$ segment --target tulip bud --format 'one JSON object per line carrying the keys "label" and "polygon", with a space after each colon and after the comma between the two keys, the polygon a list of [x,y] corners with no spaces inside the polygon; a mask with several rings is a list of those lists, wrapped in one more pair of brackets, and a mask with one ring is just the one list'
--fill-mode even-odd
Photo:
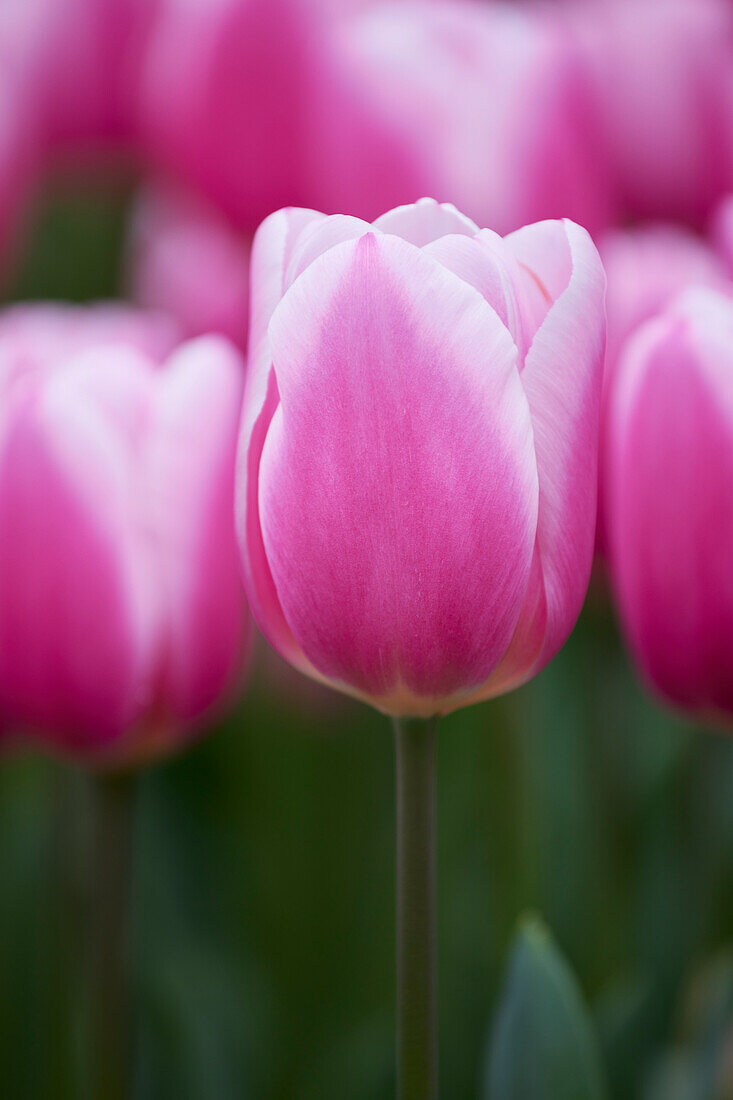
{"label": "tulip bud", "polygon": [[575,39],[584,58],[589,84],[589,103],[596,119],[594,150],[597,160],[606,166],[608,182],[625,214],[638,218],[679,218],[701,224],[720,195],[731,188],[733,180],[733,5],[724,0],[569,0],[560,9],[568,18],[567,33]]}
{"label": "tulip bud", "polygon": [[685,291],[662,315],[641,328],[625,350],[613,386],[609,410],[606,486],[612,573],[620,616],[630,647],[647,681],[661,694],[684,709],[705,717],[729,717],[733,709],[733,575],[730,568],[733,536],[733,302],[711,289]]}
{"label": "tulip bud", "polygon": [[590,571],[595,521],[596,463],[604,330],[604,273],[587,231],[570,222],[544,222],[503,238],[479,228],[454,208],[425,200],[384,214],[374,224],[292,208],[270,216],[258,231],[253,247],[250,360],[237,465],[238,534],[248,595],[255,616],[273,647],[303,671],[395,715],[431,716],[506,691],[539,671],[563,643],[581,607]]}
{"label": "tulip bud", "polygon": [[605,553],[607,541],[605,530],[604,468],[608,394],[612,389],[619,356],[628,339],[639,326],[659,313],[682,291],[693,286],[708,286],[729,294],[733,290],[722,262],[703,240],[689,230],[678,226],[657,224],[626,231],[615,231],[607,234],[599,246],[608,280],[607,301],[607,339],[601,419],[601,449],[599,467],[599,493],[597,549]]}
{"label": "tulip bud", "polygon": [[131,297],[143,307],[161,311],[174,318],[187,338],[216,332],[227,336],[244,352],[246,343],[249,296],[249,243],[212,210],[178,193],[150,189],[141,197],[134,214],[129,245],[128,265]]}
{"label": "tulip bud", "polygon": [[387,206],[407,201],[422,191],[449,195],[472,217],[505,233],[531,220],[568,214],[592,230],[608,223],[611,211],[606,173],[588,152],[590,119],[585,110],[587,96],[578,55],[556,21],[520,5],[449,2],[374,3],[354,18],[331,24],[317,81],[313,82],[315,100],[313,152],[320,186],[319,205],[327,210],[345,209],[371,219]]}
{"label": "tulip bud", "polygon": [[133,314],[72,310],[28,307],[7,313],[0,321],[0,600],[0,725],[95,760],[127,762],[180,744],[232,684],[241,666],[246,630],[235,549],[232,510],[233,455],[243,372],[236,353],[219,338],[200,339],[157,357],[150,349],[162,350],[161,333]]}

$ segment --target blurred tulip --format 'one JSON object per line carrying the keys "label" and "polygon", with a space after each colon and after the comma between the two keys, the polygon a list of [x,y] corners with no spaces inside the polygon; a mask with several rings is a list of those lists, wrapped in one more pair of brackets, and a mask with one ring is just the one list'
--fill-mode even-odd
{"label": "blurred tulip", "polygon": [[713,240],[726,266],[729,275],[733,278],[733,194],[723,200],[716,211],[713,219],[712,230]]}
{"label": "blurred tulip", "polygon": [[13,535],[0,540],[0,717],[5,727],[36,736],[65,751],[117,763],[163,752],[190,736],[192,727],[232,684],[242,662],[246,618],[238,576],[232,515],[233,456],[242,382],[241,362],[228,344],[215,338],[193,341],[166,357],[157,320],[146,336],[144,319],[82,310],[58,311],[54,354],[52,309],[10,311],[0,322],[0,529]]}
{"label": "blurred tulip", "polygon": [[597,437],[604,333],[604,274],[587,232],[571,222],[544,222],[503,238],[479,228],[455,209],[426,200],[383,215],[374,224],[302,210],[282,210],[263,223],[253,245],[250,361],[237,466],[238,533],[252,610],[270,643],[299,669],[396,715],[431,716],[509,689],[537,672],[563,644],[581,607],[590,571],[595,520]]}
{"label": "blurred tulip", "polygon": [[235,232],[213,211],[176,193],[149,190],[141,198],[134,213],[128,255],[130,291],[132,298],[142,306],[162,311],[174,318],[187,338],[215,332],[228,336],[240,349],[245,350],[249,307],[249,241]]}
{"label": "blurred tulip", "polygon": [[560,9],[569,17],[568,36],[575,37],[585,58],[596,112],[595,155],[604,166],[623,210],[632,217],[680,218],[700,224],[716,200],[733,186],[733,6],[726,0],[572,0]]}
{"label": "blurred tulip", "polygon": [[730,718],[733,708],[733,574],[730,568],[733,536],[733,302],[711,289],[687,290],[663,315],[641,328],[625,351],[611,392],[607,464],[608,524],[612,569],[620,614],[629,643],[646,679],[667,699],[701,716]]}
{"label": "blurred tulip", "polygon": [[427,191],[449,196],[474,219],[506,232],[538,218],[571,216],[592,230],[606,225],[612,216],[606,173],[587,149],[591,121],[579,58],[555,20],[508,3],[415,3],[370,5],[359,17],[332,24],[314,90],[321,95],[314,112],[317,129],[312,146],[321,189],[318,205],[327,210],[348,211],[371,219],[384,209]]}
{"label": "blurred tulip", "polygon": [[164,0],[143,68],[141,124],[152,166],[169,179],[194,188],[242,229],[249,231],[278,206],[307,205],[369,218],[426,190],[456,197],[473,216],[508,231],[533,218],[570,214],[592,228],[607,224],[610,214],[605,174],[586,150],[590,120],[585,108],[581,65],[553,21],[503,4],[433,3],[427,2],[335,5],[309,0],[223,0],[207,5]]}
{"label": "blurred tulip", "polygon": [[263,217],[282,204],[307,201],[303,169],[307,147],[310,84],[314,76],[311,55],[313,39],[322,32],[315,4],[306,0],[214,0],[210,3],[191,3],[186,0],[163,0],[151,37],[142,75],[141,120],[144,144],[153,166],[173,181],[190,185],[243,229],[252,231]]}
{"label": "blurred tulip", "polygon": [[682,227],[660,224],[606,234],[599,247],[608,279],[607,302],[607,340],[601,421],[601,441],[597,549],[605,552],[607,541],[605,533],[604,465],[606,408],[621,351],[628,339],[639,326],[662,311],[681,291],[693,286],[705,286],[733,294],[733,290],[721,260],[699,237]]}
{"label": "blurred tulip", "polygon": [[25,0],[5,0],[0,7],[0,277],[4,274],[9,250],[16,242],[18,226],[35,186],[40,158],[42,102],[36,77],[36,45],[40,23],[39,4],[30,3],[26,6]]}
{"label": "blurred tulip", "polygon": [[81,153],[116,151],[132,144],[136,122],[140,62],[144,45],[160,0],[51,0],[29,0],[44,7],[38,57],[38,78],[45,90],[45,127],[48,155],[73,154],[75,164]]}

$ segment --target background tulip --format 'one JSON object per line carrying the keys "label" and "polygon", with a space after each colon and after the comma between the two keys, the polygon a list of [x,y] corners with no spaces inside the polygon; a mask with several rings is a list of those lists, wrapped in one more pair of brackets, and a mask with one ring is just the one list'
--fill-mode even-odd
{"label": "background tulip", "polygon": [[607,299],[607,338],[602,407],[597,548],[603,552],[607,543],[605,531],[604,467],[608,396],[613,389],[619,357],[628,339],[641,324],[660,313],[681,291],[694,286],[707,286],[729,294],[733,290],[722,260],[702,239],[682,226],[656,224],[629,230],[619,230],[606,234],[599,245],[608,280]]}
{"label": "background tulip", "polygon": [[647,680],[668,699],[686,709],[708,717],[728,720],[733,708],[731,657],[733,650],[733,588],[730,565],[733,536],[733,499],[729,490],[733,473],[733,424],[731,414],[733,367],[733,302],[712,290],[687,291],[662,316],[643,327],[625,351],[611,397],[607,471],[608,517],[613,573],[620,615],[631,648]]}
{"label": "background tulip", "polygon": [[425,200],[384,214],[373,224],[301,210],[283,210],[266,221],[255,238],[252,272],[251,356],[238,461],[238,529],[251,608],[270,642],[296,666],[395,714],[433,715],[506,690],[539,670],[564,642],[580,609],[589,575],[595,517],[597,433],[603,347],[604,275],[588,233],[572,223],[540,223],[502,240],[449,207]]}
{"label": "background tulip", "polygon": [[175,319],[185,336],[190,337],[214,332],[225,335],[245,351],[249,306],[249,241],[234,231],[216,212],[180,193],[150,190],[141,196],[135,209],[128,248],[128,279],[132,298],[142,306],[159,311]]}
{"label": "background tulip", "polygon": [[564,6],[568,35],[575,38],[584,59],[590,87],[590,106],[597,123],[591,136],[597,161],[606,167],[607,183],[627,217],[677,218],[703,223],[717,199],[729,189],[733,180],[733,8],[727,0],[616,0],[596,2],[573,0]]}
{"label": "background tulip", "polygon": [[4,725],[38,736],[67,751],[128,760],[177,744],[231,685],[242,666],[245,618],[238,580],[231,513],[232,459],[242,381],[241,365],[229,345],[212,338],[186,344],[159,363],[162,331],[132,316],[54,311],[28,309],[7,314],[0,323],[0,529],[13,535],[0,540],[0,712]]}
{"label": "background tulip", "polygon": [[587,113],[583,73],[576,52],[556,21],[518,5],[455,3],[371,4],[359,17],[332,25],[329,65],[322,64],[319,88],[324,98],[315,113],[319,128],[315,141],[323,189],[320,204],[326,209],[345,209],[371,219],[387,206],[411,200],[413,195],[427,190],[448,196],[474,219],[505,233],[538,218],[570,216],[592,230],[607,223],[611,213],[604,173],[587,149],[592,120]]}
{"label": "background tulip", "polygon": [[715,213],[713,221],[713,235],[714,241],[731,277],[733,277],[733,196],[728,196],[720,205]]}

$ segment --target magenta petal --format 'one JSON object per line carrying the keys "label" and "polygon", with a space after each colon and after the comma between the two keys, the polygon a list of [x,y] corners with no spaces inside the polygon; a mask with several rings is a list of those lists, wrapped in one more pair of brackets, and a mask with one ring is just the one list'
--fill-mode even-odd
{"label": "magenta petal", "polygon": [[477,292],[411,245],[390,236],[372,234],[338,246],[314,262],[287,292],[270,323],[270,342],[281,403],[270,426],[259,472],[259,504],[267,558],[285,618],[307,657],[321,674],[367,697],[386,710],[405,713],[447,709],[450,699],[481,684],[499,663],[512,637],[527,587],[536,529],[537,479],[529,411],[517,369],[515,347],[505,327]]}

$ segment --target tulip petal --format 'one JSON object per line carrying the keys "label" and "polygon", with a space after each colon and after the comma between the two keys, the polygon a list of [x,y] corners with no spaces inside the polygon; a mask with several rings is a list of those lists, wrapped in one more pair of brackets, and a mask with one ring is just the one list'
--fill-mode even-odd
{"label": "tulip petal", "polygon": [[288,288],[297,277],[321,254],[337,244],[344,241],[357,239],[373,229],[367,221],[347,215],[333,215],[322,221],[311,222],[300,234],[292,252],[284,280],[284,288]]}
{"label": "tulip petal", "polygon": [[241,360],[225,339],[204,337],[186,344],[157,376],[155,427],[150,433],[146,462],[150,524],[155,534],[157,579],[167,613],[164,666],[168,682],[159,686],[177,729],[199,717],[225,692],[242,660],[245,612],[235,544],[233,466],[244,372]]}
{"label": "tulip petal", "polygon": [[305,655],[320,673],[396,713],[435,712],[488,677],[505,652],[516,625],[529,575],[536,528],[537,482],[529,411],[517,370],[515,346],[498,317],[477,292],[411,245],[391,236],[372,234],[338,246],[314,262],[288,291],[272,317],[270,339],[281,403],[269,429],[260,467],[259,504],[267,556],[285,617]]}
{"label": "tulip petal", "polygon": [[10,723],[19,719],[67,746],[97,749],[123,735],[135,717],[147,690],[150,661],[157,639],[155,618],[151,615],[144,556],[130,514],[139,485],[124,435],[136,414],[144,416],[142,373],[131,352],[129,372],[114,371],[114,403],[124,407],[124,422],[117,432],[102,403],[79,400],[88,371],[83,364],[55,375],[41,392],[21,381],[10,398],[0,438],[0,714]]}
{"label": "tulip petal", "polygon": [[528,345],[524,335],[524,325],[517,298],[516,287],[521,277],[516,261],[501,237],[488,230],[484,230],[476,237],[453,234],[442,237],[425,246],[423,250],[449,270],[477,289],[492,307],[509,330],[520,352],[520,363],[523,359]]}
{"label": "tulip petal", "polygon": [[236,526],[242,551],[241,562],[244,581],[251,610],[259,626],[272,646],[291,662],[298,664],[301,656],[283,615],[268,564],[261,533],[258,500],[259,469],[262,450],[270,423],[279,403],[279,398],[267,336],[267,329],[272,313],[283,293],[287,267],[300,235],[309,225],[325,223],[326,216],[306,209],[287,209],[276,212],[263,222],[254,237],[251,268],[251,309],[248,364],[236,465]]}
{"label": "tulip petal", "polygon": [[729,551],[733,538],[733,348],[729,321],[726,339],[716,339],[709,317],[700,317],[700,332],[691,331],[689,321],[682,314],[649,322],[633,340],[621,361],[611,409],[609,431],[609,529],[613,571],[622,617],[631,646],[648,679],[679,704],[709,714],[733,711],[733,682],[730,675],[730,657],[733,650],[733,576]]}
{"label": "tulip petal", "polygon": [[[505,239],[534,283],[539,280],[553,302],[533,338],[521,376],[531,411],[540,489],[536,552],[540,561],[546,607],[529,593],[520,628],[530,643],[523,653],[517,648],[517,675],[524,679],[545,665],[565,641],[582,607],[591,568],[596,516],[598,429],[605,331],[605,275],[597,252],[587,232],[570,221],[530,225]],[[543,641],[537,646],[542,619],[546,620]],[[527,617],[536,624],[530,630]]]}
{"label": "tulip petal", "polygon": [[478,226],[449,203],[439,203],[430,198],[424,198],[415,203],[400,206],[384,214],[374,222],[374,228],[399,237],[419,247],[449,234],[460,234],[473,236],[479,232]]}

